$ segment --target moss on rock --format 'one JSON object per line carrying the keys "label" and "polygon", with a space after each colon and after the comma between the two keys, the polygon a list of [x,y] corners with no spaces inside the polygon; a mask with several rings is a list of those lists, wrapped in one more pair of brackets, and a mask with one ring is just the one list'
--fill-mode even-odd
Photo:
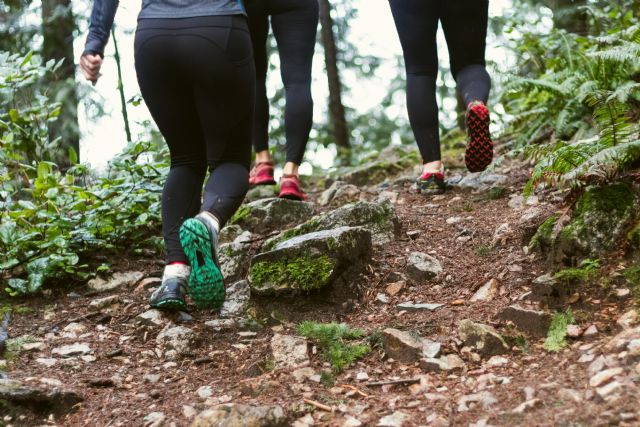
{"label": "moss on rock", "polygon": [[552,259],[556,262],[571,265],[576,265],[583,259],[590,257],[598,258],[605,253],[614,249],[616,244],[624,235],[630,222],[636,214],[636,208],[637,196],[632,186],[625,183],[620,183],[612,185],[599,187],[589,187],[578,201],[571,219],[554,240],[552,251]]}
{"label": "moss on rock", "polygon": [[535,234],[532,238],[529,244],[529,248],[535,250],[544,251],[552,247],[553,243],[553,231],[559,218],[559,215],[553,215],[542,223]]}
{"label": "moss on rock", "polygon": [[318,289],[324,286],[330,278],[335,266],[334,262],[328,255],[321,255],[319,256],[302,256],[294,258],[275,261],[267,261],[259,262],[252,266],[251,273],[251,281],[259,288],[270,287],[276,289],[285,287],[305,291],[310,291]]}

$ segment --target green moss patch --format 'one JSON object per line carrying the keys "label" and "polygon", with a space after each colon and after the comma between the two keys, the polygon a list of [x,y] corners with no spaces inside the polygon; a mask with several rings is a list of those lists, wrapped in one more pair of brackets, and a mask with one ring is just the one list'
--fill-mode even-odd
{"label": "green moss patch", "polygon": [[369,353],[371,349],[368,345],[347,343],[348,341],[359,340],[366,336],[365,332],[359,329],[352,329],[344,324],[333,323],[323,324],[310,321],[306,321],[301,324],[298,329],[299,333],[318,345],[321,351],[322,356],[332,367],[335,372],[340,372],[355,361]]}
{"label": "green moss patch", "polygon": [[586,283],[596,277],[601,263],[597,260],[586,259],[582,261],[579,268],[569,268],[558,271],[554,276],[555,279],[562,284],[568,286],[574,286]]}
{"label": "green moss patch", "polygon": [[553,318],[548,333],[546,341],[545,339],[544,348],[550,352],[558,352],[567,345],[566,339],[567,329],[568,325],[574,323],[575,319],[570,309],[564,313],[556,313]]}
{"label": "green moss patch", "polygon": [[250,215],[251,211],[251,209],[245,206],[241,206],[243,207],[240,207],[229,221],[229,224],[237,224],[242,222]]}
{"label": "green moss patch", "polygon": [[314,290],[322,287],[327,283],[335,267],[334,262],[329,256],[325,255],[315,257],[309,256],[299,257],[277,261],[261,261],[252,266],[251,271],[251,280],[254,285],[259,288],[267,283],[271,283],[278,287],[283,287],[306,291]]}
{"label": "green moss patch", "polygon": [[637,304],[640,305],[640,264],[633,266],[628,268],[624,270],[623,274],[628,283],[629,287],[634,298]]}
{"label": "green moss patch", "polygon": [[553,232],[557,222],[559,218],[559,215],[553,215],[542,223],[533,237],[529,244],[529,248],[537,250],[543,250],[544,248],[548,248],[552,246],[553,238]]}

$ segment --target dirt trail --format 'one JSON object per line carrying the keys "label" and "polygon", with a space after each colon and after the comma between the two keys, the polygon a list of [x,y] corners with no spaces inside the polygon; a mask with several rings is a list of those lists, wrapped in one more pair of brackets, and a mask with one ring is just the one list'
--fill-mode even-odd
{"label": "dirt trail", "polygon": [[[510,196],[521,192],[527,170],[521,164],[504,164],[496,171],[509,178],[500,190],[474,191],[455,188],[441,196],[427,197],[413,193],[408,182],[396,181],[383,190],[397,194],[395,209],[403,227],[399,240],[373,249],[373,260],[357,284],[359,295],[336,306],[313,296],[287,299],[255,298],[248,315],[256,320],[219,332],[204,323],[217,318],[217,314],[195,311],[189,316],[166,316],[157,323],[142,324],[135,318],[146,310],[149,291],[158,282],[148,281],[93,295],[84,293],[84,289],[65,289],[23,303],[31,309],[15,313],[9,328],[10,337],[32,336],[39,344],[24,347],[7,366],[9,378],[34,386],[53,385],[75,390],[85,399],[66,415],[11,413],[0,425],[128,426],[135,425],[190,425],[196,413],[224,402],[282,406],[290,425],[440,425],[508,426],[515,425],[640,425],[637,383],[640,379],[640,365],[626,360],[628,350],[604,346],[623,329],[616,321],[634,305],[614,279],[613,287],[594,286],[570,297],[577,324],[589,333],[570,339],[567,349],[551,354],[542,348],[543,339],[530,337],[516,339],[518,334],[497,315],[512,304],[526,305],[533,280],[550,271],[547,263],[523,250],[534,229],[524,216],[535,208],[535,226],[564,206],[559,194],[547,193],[519,208]],[[336,321],[374,333],[392,327],[441,343],[443,354],[458,354],[464,362],[462,369],[428,374],[418,363],[405,364],[389,359],[379,344],[364,358],[336,376],[334,385],[319,384],[317,375],[328,369],[310,347],[310,375],[294,378],[294,368],[273,368],[270,342],[274,334],[296,335],[297,324],[303,320]],[[495,327],[504,335],[513,337],[508,351],[496,356],[481,356],[459,340],[458,325],[463,318]],[[193,341],[186,353],[172,361],[158,351],[157,337],[169,321],[194,331]],[[435,278],[418,284],[403,278],[409,253],[417,250],[438,258],[444,270]],[[160,260],[119,262],[121,271],[142,271],[147,278],[160,275]],[[87,354],[66,358],[52,352],[62,346],[81,343],[89,347]],[[488,301],[470,301],[477,290],[494,278],[495,295]],[[443,304],[435,310],[403,310],[397,305],[406,302]],[[611,377],[599,383],[593,376],[612,367]],[[604,260],[603,271],[613,271],[616,263]],[[375,201],[380,188],[363,196]],[[155,422],[148,414],[162,412]],[[403,384],[392,384],[398,379],[413,380]],[[112,300],[94,301],[113,296]]]}

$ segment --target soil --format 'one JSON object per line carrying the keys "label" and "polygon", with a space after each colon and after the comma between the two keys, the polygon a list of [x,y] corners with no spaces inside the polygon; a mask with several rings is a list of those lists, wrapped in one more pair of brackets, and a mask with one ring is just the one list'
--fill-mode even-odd
{"label": "soil", "polygon": [[[190,353],[176,360],[174,365],[154,355],[156,337],[163,327],[141,326],[134,318],[148,309],[149,289],[134,286],[96,295],[88,294],[85,287],[54,288],[45,295],[19,302],[18,306],[29,308],[14,315],[9,328],[10,337],[31,335],[46,342],[43,350],[22,351],[9,361],[8,377],[36,386],[42,378],[53,378],[84,396],[84,401],[66,415],[34,414],[13,414],[11,425],[118,426],[144,425],[147,414],[159,411],[166,415],[167,425],[186,426],[193,420],[182,413],[184,404],[201,411],[216,403],[279,404],[292,422],[312,412],[316,425],[343,426],[346,411],[366,425],[377,425],[380,418],[397,411],[410,415],[404,425],[483,425],[509,426],[600,425],[640,425],[637,372],[616,399],[605,400],[595,396],[589,382],[588,364],[577,360],[591,348],[596,348],[620,331],[615,319],[634,305],[630,299],[615,298],[615,277],[607,288],[595,283],[581,290],[578,298],[573,298],[572,310],[582,328],[595,325],[599,333],[570,340],[567,349],[551,354],[542,348],[543,339],[515,340],[516,333],[495,316],[510,304],[523,303],[533,279],[553,269],[541,256],[532,257],[522,250],[532,231],[518,225],[523,212],[508,207],[509,195],[520,192],[526,179],[526,165],[504,163],[499,169],[509,177],[506,194],[494,200],[485,192],[471,192],[454,189],[441,196],[416,195],[407,184],[385,188],[400,193],[395,209],[403,227],[400,239],[375,249],[373,260],[361,277],[351,285],[354,290],[352,300],[330,301],[317,295],[285,299],[262,298],[252,301],[255,337],[241,337],[236,330],[220,333],[203,323],[218,317],[216,313],[193,310],[192,320],[179,323],[195,331],[198,338]],[[310,381],[300,383],[291,376],[292,369],[270,370],[270,340],[275,332],[295,335],[297,324],[304,320],[338,321],[373,333],[391,327],[413,332],[443,344],[444,353],[460,353],[467,367],[452,374],[426,374],[416,365],[403,365],[387,358],[376,341],[371,353],[336,376],[334,387]],[[491,325],[514,338],[504,366],[487,366],[487,358],[477,361],[462,346],[457,337],[457,323],[464,318]],[[423,283],[409,283],[385,304],[375,300],[404,270],[408,253],[416,250],[438,257],[445,271],[434,279]],[[47,369],[35,359],[50,356],[52,348],[79,342],[88,344],[97,360],[88,363],[76,358]],[[478,380],[490,373],[498,378],[486,388],[498,401],[489,406],[469,404],[469,411],[459,411],[459,398],[478,392]],[[156,260],[121,259],[113,264],[116,271],[143,271],[147,277],[161,274],[161,256]],[[567,207],[558,193],[541,193],[538,224],[551,214]],[[499,291],[494,300],[474,303],[469,301],[474,292],[493,277],[499,282]],[[405,301],[445,304],[434,311],[401,311],[396,305]],[[120,302],[97,313],[88,306],[91,300],[117,294]],[[515,231],[494,249],[490,247],[496,228],[508,222]],[[61,338],[62,329],[72,321],[85,325],[87,333],[75,338]],[[368,385],[373,382],[423,377],[423,388],[406,384]],[[526,400],[527,387],[532,389],[538,405],[520,414],[512,411]],[[310,350],[311,366],[319,373],[330,369]],[[212,386],[213,395],[208,402],[199,398],[196,392],[201,386]],[[621,254],[612,254],[610,260],[604,259],[602,271],[613,271]],[[577,391],[581,397],[576,401],[559,397],[563,388]],[[332,413],[304,403],[304,398],[334,408]],[[158,383],[144,382],[147,374],[160,374]],[[370,379],[358,382],[355,375],[365,371]],[[445,220],[462,216],[462,222],[450,225]],[[114,378],[99,388],[90,384]]]}

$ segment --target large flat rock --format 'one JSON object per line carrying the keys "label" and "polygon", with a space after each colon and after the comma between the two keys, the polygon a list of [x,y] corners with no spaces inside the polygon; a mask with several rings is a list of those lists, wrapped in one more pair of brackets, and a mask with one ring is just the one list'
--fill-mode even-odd
{"label": "large flat rock", "polygon": [[307,292],[322,288],[330,284],[339,277],[348,274],[356,273],[361,270],[371,258],[372,247],[371,238],[371,232],[361,227],[342,227],[331,230],[327,230],[301,235],[278,243],[272,251],[259,254],[252,259],[250,271],[250,279],[252,291],[257,294],[269,294]]}

